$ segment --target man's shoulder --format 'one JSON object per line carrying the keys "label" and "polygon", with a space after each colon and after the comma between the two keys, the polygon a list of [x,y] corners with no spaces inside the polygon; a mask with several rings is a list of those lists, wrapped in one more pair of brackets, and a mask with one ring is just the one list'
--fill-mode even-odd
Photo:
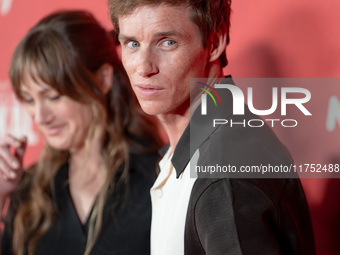
{"label": "man's shoulder", "polygon": [[[238,169],[242,166],[281,165],[288,165],[293,164],[293,160],[288,150],[282,142],[280,141],[271,128],[266,125],[258,128],[245,127],[241,125],[232,127],[224,125],[220,125],[200,146],[200,158],[198,163],[201,165],[209,165],[214,164],[223,165],[229,165],[237,167]],[[239,121],[236,117],[234,121]]]}
{"label": "man's shoulder", "polygon": [[241,179],[237,178],[198,178],[195,183],[192,190],[191,198],[192,202],[197,201],[201,199],[205,199],[209,200],[212,194],[216,192],[223,196],[227,196],[231,198],[230,202],[232,203],[235,197],[241,197],[245,196],[250,197],[254,196],[255,193],[257,193],[264,198],[265,197],[274,203],[279,202],[283,193],[286,189],[288,183],[294,183],[295,185],[299,185],[299,179],[257,179],[245,178]]}
{"label": "man's shoulder", "polygon": [[[313,238],[311,225],[309,217],[308,208],[299,179],[234,179],[223,178],[219,179],[197,179],[191,193],[186,222],[186,249],[198,251],[194,254],[204,254],[208,250],[217,251],[233,250],[238,247],[240,252],[234,254],[301,254],[302,249],[305,254],[313,254]],[[249,243],[257,244],[258,249],[252,250],[255,246]],[[262,246],[267,250],[263,253]]]}

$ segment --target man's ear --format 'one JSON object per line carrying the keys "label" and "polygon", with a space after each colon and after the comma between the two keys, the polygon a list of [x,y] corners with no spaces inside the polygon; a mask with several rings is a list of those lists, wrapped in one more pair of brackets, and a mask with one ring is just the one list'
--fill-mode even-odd
{"label": "man's ear", "polygon": [[98,79],[100,82],[101,87],[100,88],[103,94],[107,94],[110,89],[111,89],[113,81],[113,71],[114,73],[113,67],[109,64],[105,63],[100,67],[96,73],[96,75]]}
{"label": "man's ear", "polygon": [[218,30],[212,33],[210,39],[210,62],[213,62],[219,59],[219,58],[225,50],[227,45],[227,35],[223,29],[218,29]]}

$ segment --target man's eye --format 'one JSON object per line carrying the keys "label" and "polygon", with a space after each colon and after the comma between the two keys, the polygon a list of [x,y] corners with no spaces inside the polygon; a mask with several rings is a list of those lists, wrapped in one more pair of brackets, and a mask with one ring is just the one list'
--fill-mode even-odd
{"label": "man's eye", "polygon": [[140,47],[140,43],[135,41],[131,41],[127,43],[128,47],[133,48],[135,48]]}
{"label": "man's eye", "polygon": [[160,46],[161,46],[163,50],[173,50],[177,48],[178,47],[178,43],[176,41],[172,40],[165,40],[161,42]]}
{"label": "man's eye", "polygon": [[177,45],[177,42],[172,40],[168,40],[163,43],[165,46],[171,46],[169,47]]}

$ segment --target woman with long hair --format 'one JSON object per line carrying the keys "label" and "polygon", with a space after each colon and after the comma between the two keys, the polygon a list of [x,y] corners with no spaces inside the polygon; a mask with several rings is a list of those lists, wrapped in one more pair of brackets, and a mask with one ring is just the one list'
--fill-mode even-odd
{"label": "woman with long hair", "polygon": [[151,210],[149,191],[156,176],[157,151],[159,143],[154,123],[143,115],[130,90],[130,84],[116,52],[116,46],[112,34],[105,30],[88,11],[63,11],[48,15],[30,30],[17,47],[13,56],[10,68],[10,79],[16,96],[22,103],[43,135],[46,139],[46,145],[38,162],[23,173],[22,168],[22,160],[27,142],[25,137],[18,138],[8,135],[0,140],[0,210],[6,197],[11,196],[11,203],[6,217],[1,246],[2,255],[66,254],[150,254],[149,245]]}

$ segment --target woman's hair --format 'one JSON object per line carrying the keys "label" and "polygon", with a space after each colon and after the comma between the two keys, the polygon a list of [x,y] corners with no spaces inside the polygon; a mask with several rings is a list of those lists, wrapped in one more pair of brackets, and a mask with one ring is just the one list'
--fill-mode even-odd
{"label": "woman's hair", "polygon": [[[91,104],[94,120],[89,129],[85,143],[90,139],[95,127],[99,125],[105,129],[105,136],[102,147],[101,156],[105,166],[106,174],[105,183],[100,190],[91,215],[87,246],[85,254],[89,254],[100,233],[104,203],[112,187],[127,185],[129,177],[128,165],[129,153],[139,154],[154,151],[158,148],[159,142],[158,138],[154,136],[154,122],[144,117],[131,90],[128,78],[116,52],[116,47],[112,33],[105,30],[89,12],[83,11],[63,11],[51,14],[44,18],[30,30],[17,47],[13,56],[10,68],[10,78],[15,94],[22,101],[21,86],[28,77],[35,81],[47,84],[58,92],[84,104]],[[16,211],[13,227],[13,245],[14,253],[18,255],[24,254],[26,247],[29,255],[34,253],[38,240],[54,221],[57,211],[55,203],[54,179],[59,168],[69,159],[70,155],[67,151],[58,151],[46,145],[37,164],[26,172],[25,177],[13,198],[12,204]],[[101,84],[95,74],[104,63],[112,66],[114,71],[113,83],[110,91],[106,95],[100,88]],[[121,173],[117,174],[117,168],[123,169]]]}

